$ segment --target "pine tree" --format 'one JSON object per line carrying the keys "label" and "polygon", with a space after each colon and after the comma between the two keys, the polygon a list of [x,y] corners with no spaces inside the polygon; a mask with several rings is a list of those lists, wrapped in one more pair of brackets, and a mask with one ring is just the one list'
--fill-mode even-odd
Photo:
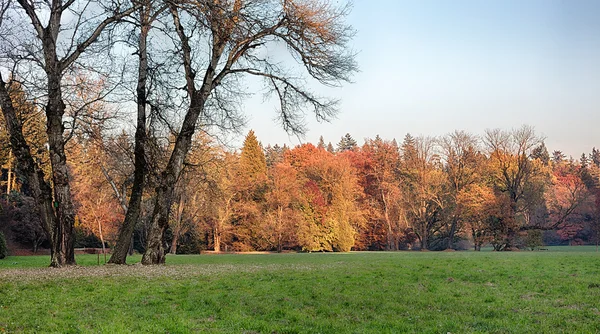
{"label": "pine tree", "polygon": [[327,149],[326,149],[328,152],[333,154],[334,152],[335,154],[335,150],[331,142],[329,142],[327,146]]}
{"label": "pine tree", "polygon": [[325,145],[323,136],[320,136],[319,141],[317,147],[320,149],[324,149],[326,148]]}
{"label": "pine tree", "polygon": [[581,157],[580,158],[580,165],[582,169],[584,169],[588,167],[589,163],[589,161],[585,153],[582,153]]}
{"label": "pine tree", "polygon": [[553,163],[558,164],[559,164],[565,160],[566,156],[559,150],[555,150],[552,154],[552,159]]}
{"label": "pine tree", "polygon": [[250,130],[245,139],[240,158],[240,165],[242,173],[251,178],[255,178],[260,175],[266,175],[267,168],[265,156],[261,146],[256,137],[253,130]]}
{"label": "pine tree", "polygon": [[544,165],[548,164],[550,160],[550,156],[544,142],[543,141],[540,145],[533,149],[531,156],[532,159],[539,159]]}
{"label": "pine tree", "polygon": [[600,167],[600,150],[598,150],[594,147],[590,156],[590,159],[592,162],[596,167]]}
{"label": "pine tree", "polygon": [[343,136],[338,144],[337,144],[339,153],[340,152],[345,152],[343,151],[353,150],[357,147],[357,143],[348,132],[347,134]]}
{"label": "pine tree", "polygon": [[279,163],[283,161],[283,155],[285,148],[286,147],[281,147],[277,144],[273,145],[275,146],[268,145],[265,149],[265,155],[266,163],[269,168],[274,166]]}
{"label": "pine tree", "polygon": [[410,161],[412,161],[415,157],[416,159],[416,149],[415,145],[416,143],[414,137],[409,133],[407,133],[404,139],[402,144],[402,148],[403,158],[405,162]]}

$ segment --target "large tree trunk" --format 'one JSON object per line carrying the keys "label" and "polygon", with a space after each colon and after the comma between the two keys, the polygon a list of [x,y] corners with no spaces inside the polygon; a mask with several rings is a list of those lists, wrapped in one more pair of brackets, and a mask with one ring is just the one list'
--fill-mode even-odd
{"label": "large tree trunk", "polygon": [[[52,188],[45,180],[44,173],[35,162],[28,145],[23,135],[21,121],[17,118],[15,109],[9,94],[7,87],[0,74],[0,103],[9,135],[11,147],[17,161],[17,170],[27,178],[30,187],[42,222],[42,227],[52,245],[54,242],[54,229],[57,223],[52,201]],[[55,259],[55,248],[51,247],[51,258]]]}
{"label": "large tree trunk", "polygon": [[169,211],[172,202],[172,198],[174,190],[174,186],[175,178],[166,176],[163,172],[163,177],[161,177],[161,183],[156,189],[154,210],[152,214],[151,226],[148,235],[146,250],[142,258],[142,264],[146,265],[157,264],[165,264],[165,233],[168,227]]}
{"label": "large tree trunk", "polygon": [[146,119],[147,97],[146,87],[148,66],[147,51],[147,38],[150,24],[147,20],[148,16],[146,12],[149,9],[145,7],[141,9],[140,19],[142,23],[139,41],[139,57],[138,80],[136,92],[137,96],[137,122],[135,135],[134,162],[134,179],[126,215],[123,224],[120,229],[118,239],[109,262],[115,264],[126,264],[126,258],[131,247],[132,238],[135,227],[139,219],[144,188],[144,182],[146,171],[145,149],[146,137]]}
{"label": "large tree trunk", "polygon": [[65,144],[63,136],[64,132],[63,117],[65,110],[65,105],[62,99],[62,94],[60,84],[60,75],[47,70],[48,80],[48,102],[46,107],[47,125],[47,132],[52,173],[54,196],[54,207],[57,218],[57,223],[53,232],[53,242],[52,247],[54,251],[54,255],[51,260],[51,266],[56,267],[60,267],[66,265],[75,265],[74,248],[74,238],[73,231],[75,215],[69,183],[69,177],[64,145]]}
{"label": "large tree trunk", "polygon": [[197,111],[192,113],[188,111],[181,130],[177,138],[171,157],[167,166],[160,176],[159,185],[155,190],[155,201],[154,210],[152,214],[150,230],[148,236],[147,245],[146,250],[142,258],[142,264],[164,264],[165,260],[164,238],[168,225],[170,209],[175,189],[175,184],[180,174],[183,167],[183,163],[191,144],[192,137],[195,129],[195,124],[199,115],[197,105],[194,98],[189,110]]}

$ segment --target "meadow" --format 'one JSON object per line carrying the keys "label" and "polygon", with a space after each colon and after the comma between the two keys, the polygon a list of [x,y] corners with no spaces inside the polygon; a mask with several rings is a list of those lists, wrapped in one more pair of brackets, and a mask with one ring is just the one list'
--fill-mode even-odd
{"label": "meadow", "polygon": [[[562,247],[538,252],[380,252],[285,254],[168,255],[167,265],[147,267],[136,264],[125,266],[97,265],[96,255],[77,255],[78,267],[63,269],[47,268],[47,256],[9,257],[0,261],[0,332],[122,333],[137,332],[170,333],[530,333],[600,333],[600,254],[592,247]],[[139,261],[139,257],[132,257],[131,262]]]}

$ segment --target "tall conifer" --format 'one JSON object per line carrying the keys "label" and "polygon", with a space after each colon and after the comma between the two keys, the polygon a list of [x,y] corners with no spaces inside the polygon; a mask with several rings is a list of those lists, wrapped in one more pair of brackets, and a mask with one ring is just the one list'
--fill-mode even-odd
{"label": "tall conifer", "polygon": [[255,135],[254,131],[251,129],[246,137],[242,148],[240,160],[240,167],[243,174],[253,179],[261,175],[266,175],[267,166],[265,156],[262,148]]}

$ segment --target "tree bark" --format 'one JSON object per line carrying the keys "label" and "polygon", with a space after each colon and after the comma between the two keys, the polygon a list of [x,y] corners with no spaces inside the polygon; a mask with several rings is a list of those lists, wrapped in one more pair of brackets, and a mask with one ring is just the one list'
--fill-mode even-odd
{"label": "tree bark", "polygon": [[220,230],[217,228],[216,227],[213,231],[213,250],[216,252],[221,252],[221,241]]}
{"label": "tree bark", "polygon": [[384,210],[384,216],[387,228],[387,247],[386,245],[387,250],[398,250],[397,243],[396,245],[391,222],[389,215],[388,205],[387,200],[385,194],[383,190],[381,190],[382,202],[383,202]]}
{"label": "tree bark", "polygon": [[456,232],[457,222],[457,218],[455,217],[452,218],[450,233],[449,234],[447,246],[446,248],[449,249],[453,249],[454,241],[453,243],[454,236]]}
{"label": "tree bark", "polygon": [[105,264],[106,262],[106,252],[104,239],[102,229],[102,225],[100,221],[98,220],[97,219],[99,231],[99,236],[101,241],[102,247],[102,251],[104,258]]}
{"label": "tree bark", "polygon": [[73,228],[75,215],[69,183],[68,167],[65,153],[63,133],[64,133],[63,117],[65,110],[65,105],[62,99],[62,93],[60,83],[60,74],[56,73],[55,68],[59,65],[49,66],[47,62],[46,66],[52,69],[47,71],[48,81],[48,102],[46,106],[47,126],[47,130],[54,194],[54,207],[57,218],[57,223],[53,232],[53,240],[54,258],[51,259],[51,266],[56,267],[61,267],[65,265],[75,265]]}
{"label": "tree bark", "polygon": [[119,235],[109,263],[118,264],[126,264],[126,258],[129,252],[133,234],[136,225],[139,219],[144,188],[144,181],[146,173],[145,147],[146,141],[146,127],[147,87],[146,89],[148,67],[147,48],[147,38],[150,27],[149,16],[147,7],[143,7],[140,11],[140,18],[142,23],[139,40],[138,51],[139,56],[138,81],[136,90],[137,98],[137,120],[135,136],[134,161],[134,180],[125,218],[123,223],[119,231]]}
{"label": "tree bark", "polygon": [[[35,162],[28,145],[23,135],[21,121],[17,118],[15,109],[9,94],[7,87],[0,74],[0,104],[10,138],[11,148],[17,160],[17,169],[21,175],[25,175],[28,180],[42,223],[42,227],[48,239],[54,244],[54,231],[57,221],[53,208],[52,199],[52,189],[49,183],[45,182],[45,176],[43,172]],[[54,263],[55,255],[55,250],[52,246],[51,253],[52,264]]]}
{"label": "tree bark", "polygon": [[[173,234],[173,238],[171,244],[170,250],[170,254],[174,255],[177,254],[177,249],[178,239],[179,239],[178,235],[178,231],[176,231],[177,233],[175,233]],[[178,230],[177,228],[176,230]]]}
{"label": "tree bark", "polygon": [[183,229],[182,226],[183,222],[184,210],[184,199],[183,195],[180,195],[180,197],[178,205],[177,215],[176,219],[177,223],[174,229],[173,230],[173,236],[170,249],[170,254],[176,254],[177,250],[177,246],[180,235]]}
{"label": "tree bark", "polygon": [[9,150],[8,165],[8,169],[7,186],[7,190],[6,194],[9,195],[10,195],[11,189],[12,171],[12,150]]}
{"label": "tree bark", "polygon": [[175,178],[164,174],[161,178],[161,183],[156,189],[156,196],[154,210],[152,214],[151,226],[148,235],[147,245],[145,253],[143,255],[141,263],[145,265],[160,264],[165,264],[165,254],[164,239],[165,233],[168,227],[168,219],[169,209],[172,203],[172,199],[174,188]]}

